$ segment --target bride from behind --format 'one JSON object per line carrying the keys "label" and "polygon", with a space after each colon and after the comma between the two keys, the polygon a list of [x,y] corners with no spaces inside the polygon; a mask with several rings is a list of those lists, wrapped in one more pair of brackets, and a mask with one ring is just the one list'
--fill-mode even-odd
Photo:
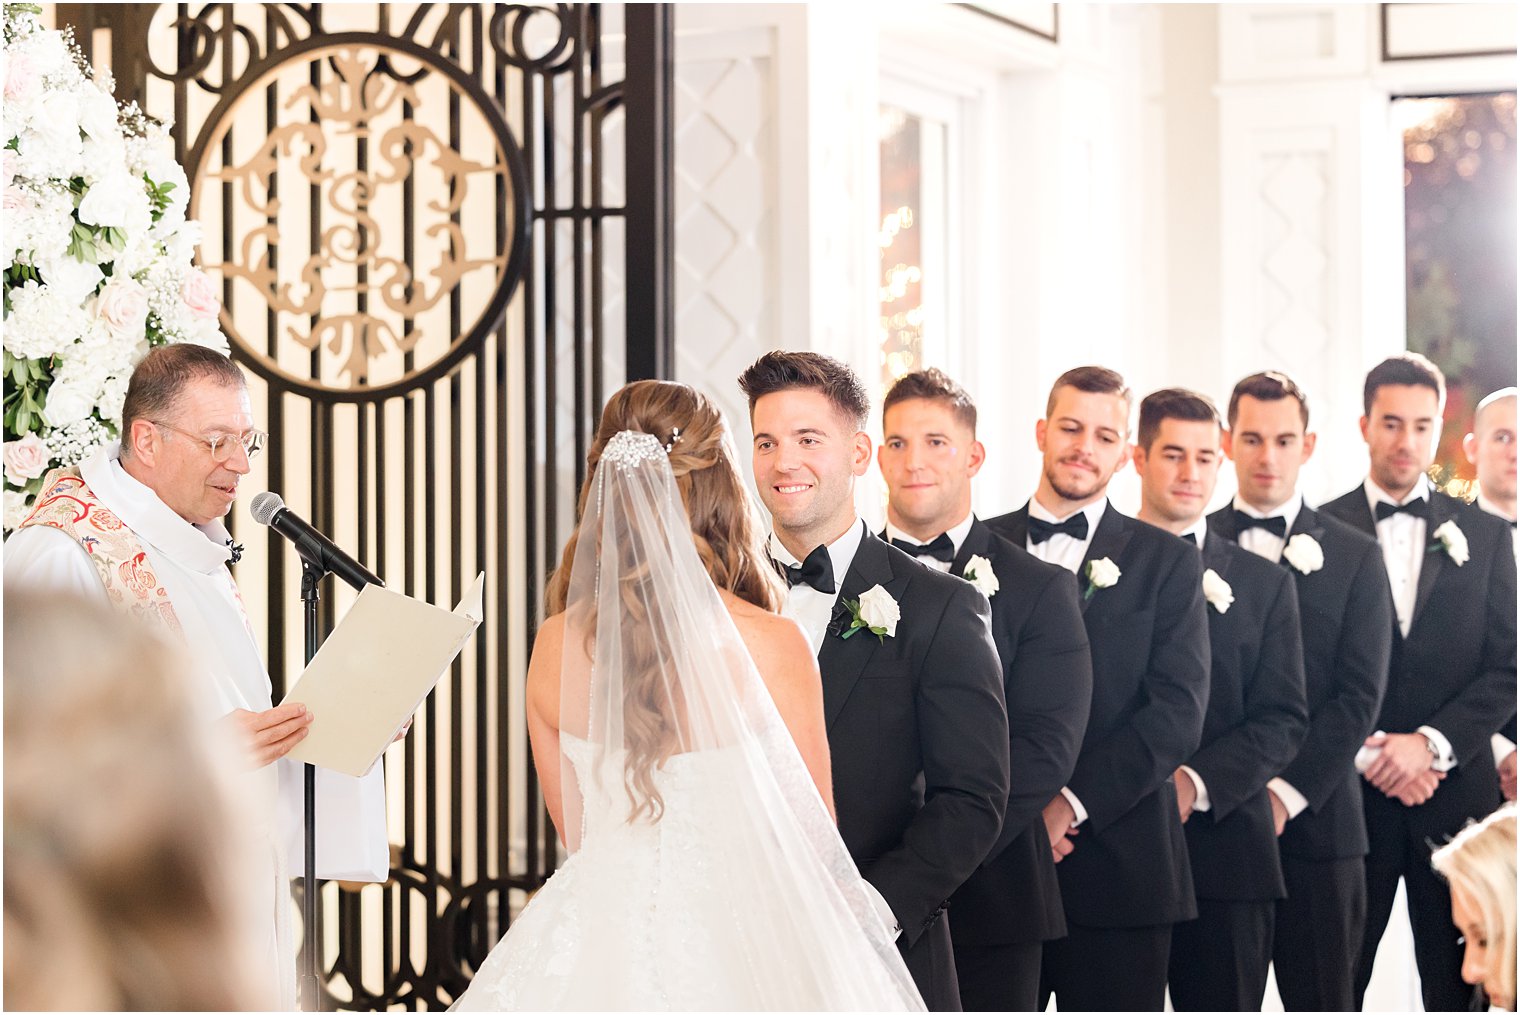
{"label": "bride from behind", "polygon": [[759,531],[720,413],[706,397],[684,384],[640,380],[610,398],[588,457],[577,525],[547,592],[549,617],[539,631],[527,677],[527,712],[534,760],[549,812],[570,855],[490,954],[456,1006],[457,1010],[923,1010],[923,1003],[834,825],[829,761],[818,668],[801,630],[778,614],[783,588],[764,555]]}

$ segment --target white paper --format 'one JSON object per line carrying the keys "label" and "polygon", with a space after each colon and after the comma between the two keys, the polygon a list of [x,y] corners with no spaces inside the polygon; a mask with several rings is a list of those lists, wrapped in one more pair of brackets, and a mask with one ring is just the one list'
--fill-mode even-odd
{"label": "white paper", "polygon": [[313,717],[309,735],[286,756],[357,777],[367,773],[453,662],[479,624],[483,613],[483,572],[452,613],[381,586],[367,586],[287,694],[283,702],[301,702],[311,710]]}

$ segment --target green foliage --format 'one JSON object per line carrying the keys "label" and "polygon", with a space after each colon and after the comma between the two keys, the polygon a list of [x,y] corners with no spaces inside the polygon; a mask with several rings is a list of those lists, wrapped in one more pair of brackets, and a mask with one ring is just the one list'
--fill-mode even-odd
{"label": "green foliage", "polygon": [[4,384],[3,419],[6,436],[12,438],[43,427],[42,411],[46,403],[46,392],[52,381],[52,365],[50,361],[18,358],[6,350],[3,355]]}

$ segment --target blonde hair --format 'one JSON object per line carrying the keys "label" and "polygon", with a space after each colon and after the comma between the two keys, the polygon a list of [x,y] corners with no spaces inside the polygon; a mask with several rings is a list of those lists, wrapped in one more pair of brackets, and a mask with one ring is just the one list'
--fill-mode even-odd
{"label": "blonde hair", "polygon": [[[689,519],[696,550],[715,586],[767,611],[778,612],[784,589],[764,551],[760,526],[744,485],[720,410],[704,394],[687,385],[669,381],[643,380],[627,384],[608,400],[587,458],[587,474],[578,500],[577,519],[583,520],[605,444],[623,430],[650,434],[669,447],[668,458]],[[653,821],[663,813],[663,801],[653,781],[653,771],[680,747],[679,711],[683,703],[672,699],[661,661],[672,655],[639,620],[647,615],[647,574],[636,570],[621,577],[624,627],[633,634],[624,646],[624,745],[628,752],[624,785],[633,804],[630,820],[646,814]],[[565,611],[572,562],[581,534],[579,520],[545,592],[547,613],[556,614]]]}
{"label": "blonde hair", "polygon": [[249,914],[237,905],[248,886],[234,882],[235,829],[223,790],[224,762],[213,753],[205,721],[192,713],[184,661],[144,627],[97,601],[29,594],[8,596],[4,611],[4,992],[8,1008],[70,1010],[222,1010],[262,1007],[268,1000],[256,982],[239,932]]}
{"label": "blonde hair", "polygon": [[1512,1009],[1516,996],[1516,912],[1517,862],[1516,809],[1514,804],[1506,804],[1480,822],[1468,825],[1448,844],[1433,853],[1432,865],[1449,883],[1453,891],[1460,891],[1476,905],[1480,913],[1489,955],[1498,957],[1499,982],[1484,984],[1491,995],[1501,996]]}

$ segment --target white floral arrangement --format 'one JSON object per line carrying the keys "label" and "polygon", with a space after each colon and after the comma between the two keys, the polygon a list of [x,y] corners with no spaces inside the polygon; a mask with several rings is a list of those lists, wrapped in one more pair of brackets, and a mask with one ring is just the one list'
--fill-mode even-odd
{"label": "white floral arrangement", "polygon": [[900,617],[899,603],[879,584],[864,593],[858,599],[846,599],[841,602],[852,621],[841,633],[841,638],[847,639],[862,630],[868,630],[883,641],[888,637],[894,637]]}
{"label": "white floral arrangement", "polygon": [[1204,570],[1202,578],[1202,591],[1207,602],[1220,614],[1226,613],[1234,601],[1232,588],[1226,580],[1211,568]]}
{"label": "white floral arrangement", "polygon": [[969,560],[963,573],[964,579],[972,584],[989,599],[1000,590],[1000,582],[995,573],[989,559],[980,555],[972,555]]}
{"label": "white floral arrangement", "polygon": [[1455,521],[1449,519],[1436,528],[1432,536],[1431,551],[1444,549],[1453,561],[1460,567],[1470,559],[1469,545],[1465,535]]}
{"label": "white floral arrangement", "polygon": [[69,32],[42,29],[35,4],[5,4],[0,66],[4,100],[0,105],[0,193],[4,193],[0,251],[4,261],[3,369],[4,373],[4,529],[11,530],[26,516],[48,469],[74,465],[117,435],[130,372],[151,346],[191,341],[226,352],[229,345],[218,324],[220,304],[216,282],[191,264],[201,234],[197,223],[185,219],[189,182],[175,159],[167,125],[148,118],[136,105],[118,107],[109,76],[93,74]]}

